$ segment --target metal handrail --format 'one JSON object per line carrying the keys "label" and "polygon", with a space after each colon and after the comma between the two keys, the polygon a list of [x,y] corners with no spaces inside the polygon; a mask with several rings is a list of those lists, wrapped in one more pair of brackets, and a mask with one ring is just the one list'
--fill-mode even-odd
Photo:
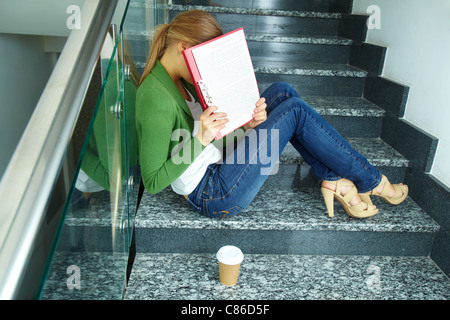
{"label": "metal handrail", "polygon": [[65,157],[66,151],[76,124],[99,53],[119,0],[86,0],[81,12],[82,24],[79,30],[72,30],[64,48],[23,135],[0,182],[0,299],[14,299],[18,297],[19,286],[23,280],[26,267],[33,253],[33,246],[46,212],[47,206]]}

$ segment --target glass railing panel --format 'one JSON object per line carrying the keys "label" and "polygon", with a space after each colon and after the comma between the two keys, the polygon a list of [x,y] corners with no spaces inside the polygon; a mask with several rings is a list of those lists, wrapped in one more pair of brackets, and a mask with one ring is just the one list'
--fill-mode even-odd
{"label": "glass railing panel", "polygon": [[147,56],[151,41],[151,30],[158,24],[166,22],[168,16],[166,8],[158,9],[158,4],[164,4],[168,1],[132,0],[128,2],[125,16],[112,27],[104,42],[97,69],[101,84],[101,88],[83,144],[79,156],[66,204],[54,255],[50,257],[48,271],[42,282],[41,299],[121,299],[126,285],[126,278],[133,246],[132,239],[136,209],[141,181],[135,120],[135,99],[139,81]]}
{"label": "glass railing panel", "polygon": [[128,168],[126,151],[127,147],[125,131],[134,129],[127,128],[124,109],[124,78],[121,54],[121,39],[113,28],[106,39],[100,57],[103,81],[101,93],[98,99],[86,139],[83,146],[67,203],[64,223],[61,228],[61,232],[41,296],[42,299],[121,299],[125,285],[132,226],[129,220],[130,205],[128,197]]}
{"label": "glass railing panel", "polygon": [[130,0],[126,16],[123,23],[123,31],[124,37],[128,43],[131,60],[134,62],[135,71],[139,78],[142,74],[144,69],[152,39],[152,31],[156,25],[160,24],[167,23],[169,18],[168,12],[166,4],[170,1],[164,0]]}
{"label": "glass railing panel", "polygon": [[[132,58],[130,46],[128,40],[121,34],[118,46],[118,50],[123,70],[123,74],[121,86],[123,101],[123,111],[121,115],[121,119],[123,127],[125,146],[125,164],[127,181],[125,182],[127,187],[127,200],[129,204],[128,209],[128,219],[126,223],[128,230],[128,234],[131,236],[133,229],[141,177],[140,168],[138,158],[138,148],[137,133],[135,125],[135,110],[136,94],[139,82],[140,75],[137,71],[135,64]],[[131,237],[129,242],[131,245]]]}

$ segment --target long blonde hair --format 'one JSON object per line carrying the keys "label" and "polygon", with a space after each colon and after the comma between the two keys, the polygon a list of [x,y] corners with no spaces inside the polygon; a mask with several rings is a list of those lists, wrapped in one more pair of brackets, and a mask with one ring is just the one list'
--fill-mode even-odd
{"label": "long blonde hair", "polygon": [[220,26],[213,16],[201,10],[192,10],[190,11],[182,12],[173,19],[171,23],[167,24],[163,24],[156,27],[156,33],[152,42],[144,71],[140,81],[140,85],[142,83],[153,68],[157,60],[161,58],[165,52],[168,46],[175,42],[185,41],[190,47],[207,41],[223,34],[223,32]]}

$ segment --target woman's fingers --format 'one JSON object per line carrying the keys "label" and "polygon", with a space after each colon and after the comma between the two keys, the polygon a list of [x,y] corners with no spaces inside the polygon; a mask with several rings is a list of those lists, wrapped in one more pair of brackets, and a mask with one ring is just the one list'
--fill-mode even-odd
{"label": "woman's fingers", "polygon": [[256,102],[256,105],[257,107],[262,105],[265,104],[265,99],[266,98],[262,97]]}
{"label": "woman's fingers", "polygon": [[252,115],[255,121],[262,121],[266,120],[267,116],[266,112],[265,110],[267,106],[265,102],[265,98],[261,98],[257,101],[256,106],[256,107],[254,110],[254,114]]}
{"label": "woman's fingers", "polygon": [[227,114],[223,112],[214,112],[218,110],[217,106],[212,106],[205,109],[205,110],[200,117],[201,126],[197,134],[197,138],[205,145],[209,144],[215,137],[218,131],[222,130],[226,125],[230,121],[226,118]]}
{"label": "woman's fingers", "polygon": [[229,121],[228,119],[222,119],[211,122],[208,126],[207,124],[208,129],[216,129],[220,130],[224,128],[225,126]]}

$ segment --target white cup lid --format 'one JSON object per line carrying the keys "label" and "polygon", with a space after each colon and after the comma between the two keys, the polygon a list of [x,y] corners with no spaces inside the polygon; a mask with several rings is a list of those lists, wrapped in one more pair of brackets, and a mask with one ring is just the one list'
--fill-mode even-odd
{"label": "white cup lid", "polygon": [[216,256],[219,261],[220,262],[224,264],[230,265],[234,265],[238,264],[242,262],[244,258],[242,251],[238,248],[234,246],[223,246],[223,247],[219,249]]}

